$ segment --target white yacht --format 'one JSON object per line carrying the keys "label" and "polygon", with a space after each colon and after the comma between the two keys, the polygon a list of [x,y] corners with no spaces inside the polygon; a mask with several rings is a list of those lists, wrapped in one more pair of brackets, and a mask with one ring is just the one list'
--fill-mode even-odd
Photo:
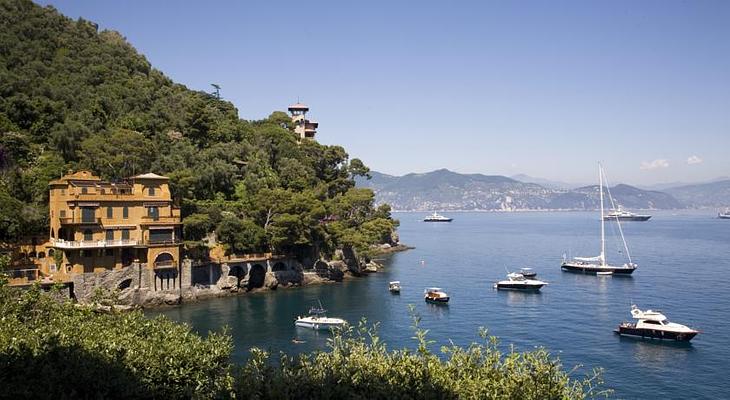
{"label": "white yacht", "polygon": [[730,209],[725,209],[725,211],[723,212],[719,212],[718,214],[718,218],[723,219],[730,219]]}
{"label": "white yacht", "polygon": [[539,291],[544,286],[549,283],[535,279],[528,279],[522,273],[507,273],[507,280],[502,280],[494,284],[495,289],[509,290]]}
{"label": "white yacht", "polygon": [[446,217],[437,213],[438,212],[434,212],[433,214],[428,216],[423,219],[424,222],[451,222],[453,218]]}
{"label": "white yacht", "polygon": [[[590,274],[594,274],[610,272],[614,275],[630,275],[636,270],[637,265],[632,262],[627,244],[624,237],[619,219],[615,219],[621,239],[623,243],[623,249],[629,261],[620,266],[615,265],[611,265],[607,262],[605,252],[605,228],[604,201],[604,183],[605,175],[602,167],[599,162],[599,188],[601,221],[600,232],[600,255],[592,257],[575,257],[569,260],[564,255],[561,267],[562,271]],[[612,207],[614,203],[607,185],[608,198]]]}
{"label": "white yacht", "polygon": [[308,317],[298,317],[295,322],[295,326],[318,330],[329,330],[343,327],[348,323],[344,319],[327,317],[326,314],[326,310],[322,308],[321,303],[320,303],[319,307],[314,307],[310,308]]}
{"label": "white yacht", "polygon": [[631,316],[638,321],[636,323],[622,322],[614,332],[620,335],[624,335],[645,338],[680,341],[688,342],[700,332],[684,325],[667,321],[667,317],[658,311],[650,310],[642,311],[635,305],[631,305]]}
{"label": "white yacht", "polygon": [[389,287],[388,287],[390,292],[395,294],[399,294],[401,290],[401,286],[400,281],[393,281],[389,282]]}
{"label": "white yacht", "polygon": [[640,214],[636,214],[629,211],[623,210],[621,206],[618,206],[618,209],[603,216],[603,220],[609,220],[632,221],[646,221],[650,219],[652,215]]}

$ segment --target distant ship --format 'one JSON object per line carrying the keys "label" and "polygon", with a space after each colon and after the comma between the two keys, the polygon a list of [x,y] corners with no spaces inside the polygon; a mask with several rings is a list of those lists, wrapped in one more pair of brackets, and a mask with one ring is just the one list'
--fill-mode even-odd
{"label": "distant ship", "polygon": [[602,217],[605,220],[610,220],[633,221],[646,221],[650,219],[652,215],[641,215],[633,213],[629,211],[623,210],[620,205],[617,210],[610,213]]}
{"label": "distant ship", "polygon": [[723,219],[730,219],[730,209],[727,209],[723,212],[719,212],[718,214],[718,218]]}
{"label": "distant ship", "polygon": [[[605,223],[606,219],[604,213],[604,174],[602,166],[599,163],[599,184],[601,221],[601,226],[600,230],[601,236],[600,243],[601,247],[599,256],[589,257],[576,257],[569,260],[564,256],[561,266],[562,271],[589,274],[608,274],[608,273],[625,275],[632,274],[637,267],[631,260],[627,245],[621,227],[619,219],[615,219],[623,243],[623,247],[628,258],[628,262],[620,266],[611,265],[607,263],[605,252]],[[609,191],[608,192],[610,203],[614,204]]]}
{"label": "distant ship", "polygon": [[441,215],[435,212],[432,215],[428,216],[423,219],[424,222],[451,222],[453,218],[449,218]]}

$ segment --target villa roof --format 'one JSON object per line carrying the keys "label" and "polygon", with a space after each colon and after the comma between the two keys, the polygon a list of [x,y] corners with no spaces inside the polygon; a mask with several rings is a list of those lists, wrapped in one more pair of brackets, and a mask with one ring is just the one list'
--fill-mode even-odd
{"label": "villa roof", "polygon": [[133,177],[133,179],[154,179],[167,180],[170,178],[163,176],[159,175],[151,172],[139,175]]}

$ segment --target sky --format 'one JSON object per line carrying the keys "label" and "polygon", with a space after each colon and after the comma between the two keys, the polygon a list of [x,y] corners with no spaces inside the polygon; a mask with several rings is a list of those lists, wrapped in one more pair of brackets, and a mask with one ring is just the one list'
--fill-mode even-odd
{"label": "sky", "polygon": [[602,161],[611,181],[645,185],[666,182],[699,182],[730,175],[730,1],[480,1],[470,2],[418,1],[189,1],[135,0],[115,1],[81,0],[43,0],[71,18],[82,17],[123,34],[158,70],[192,89],[212,92],[211,82],[221,85],[221,97],[234,103],[243,119],[260,119],[299,100],[310,107],[310,118],[319,121],[318,142],[342,145],[352,157],[359,157],[374,170],[395,175],[446,168],[459,172],[508,175],[520,174],[575,183],[596,181],[596,162]]}

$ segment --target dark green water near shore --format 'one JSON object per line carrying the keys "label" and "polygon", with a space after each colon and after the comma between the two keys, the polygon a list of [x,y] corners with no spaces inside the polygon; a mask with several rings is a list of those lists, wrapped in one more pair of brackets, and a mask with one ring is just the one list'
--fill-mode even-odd
{"label": "dark green water near shore", "polygon": [[[325,348],[328,334],[295,328],[292,321],[319,300],[336,316],[355,322],[364,317],[379,324],[380,336],[393,348],[413,346],[408,304],[414,304],[436,348],[451,341],[464,345],[476,340],[478,327],[485,326],[506,345],[513,344],[521,351],[544,345],[569,368],[580,363],[584,366],[579,373],[594,367],[604,367],[607,384],[616,390],[616,397],[633,399],[656,398],[730,398],[730,389],[723,382],[730,363],[730,322],[727,317],[730,306],[730,221],[714,219],[711,212],[657,212],[650,221],[622,225],[638,269],[631,278],[587,276],[561,272],[559,266],[563,252],[590,256],[598,253],[598,220],[595,213],[454,213],[451,224],[429,224],[421,222],[422,214],[404,213],[395,216],[401,220],[400,239],[417,248],[385,258],[386,271],[345,282],[218,299],[148,313],[191,324],[201,334],[228,326],[235,342],[234,361],[244,361],[251,346],[291,353]],[[629,307],[632,302],[643,308],[662,309],[670,319],[701,329],[702,333],[688,346],[621,338],[611,332],[619,322],[630,319]],[[506,268],[515,269],[523,266],[533,267],[540,278],[551,283],[540,293],[496,292],[491,283],[504,277]],[[448,306],[429,305],[423,302],[422,291],[427,286],[442,286],[453,298]],[[400,280],[404,287],[401,295],[391,295],[386,288],[389,280]],[[609,260],[621,260],[617,242],[609,242]],[[306,343],[293,344],[295,338]]]}

